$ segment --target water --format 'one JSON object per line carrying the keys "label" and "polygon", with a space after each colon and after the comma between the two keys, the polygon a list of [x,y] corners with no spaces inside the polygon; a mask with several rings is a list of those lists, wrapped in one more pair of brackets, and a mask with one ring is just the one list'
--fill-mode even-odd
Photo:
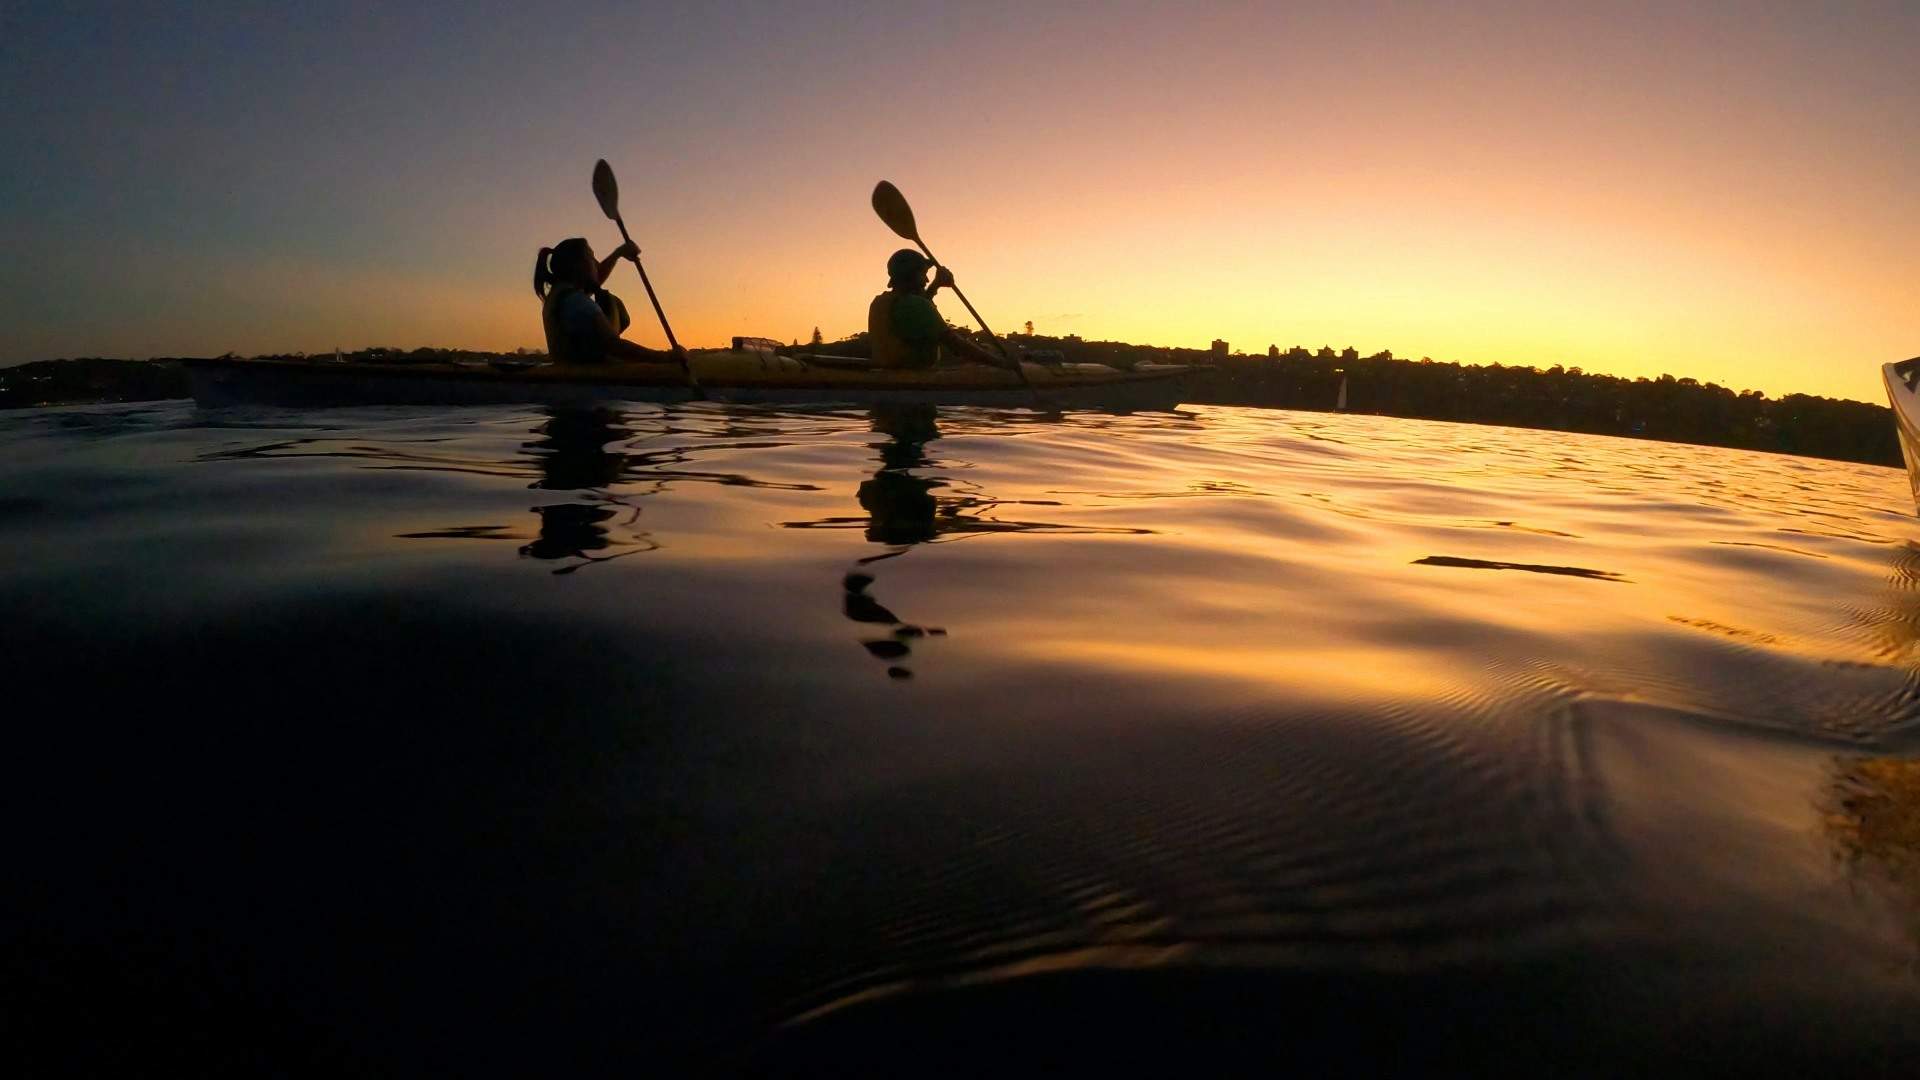
{"label": "water", "polygon": [[925,1071],[1286,1060],[1393,1069],[1535,1065],[1898,1071],[1920,1000],[1920,543],[1904,478],[1893,470],[1714,449],[1383,418],[1208,408],[1135,416],[673,408],[201,413],[169,403],[0,416],[0,585],[14,770],[5,1010],[17,1040],[85,1015],[99,1026],[43,1053],[139,1068],[562,1072],[592,1066]]}

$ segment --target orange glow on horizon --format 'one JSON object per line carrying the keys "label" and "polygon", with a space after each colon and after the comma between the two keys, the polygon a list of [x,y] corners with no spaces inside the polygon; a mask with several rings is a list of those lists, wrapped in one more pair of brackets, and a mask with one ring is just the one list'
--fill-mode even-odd
{"label": "orange glow on horizon", "polygon": [[[394,140],[361,145],[348,127],[324,155],[306,137],[225,173],[258,203],[251,218],[209,203],[209,229],[235,222],[223,248],[192,232],[74,234],[84,214],[21,241],[39,256],[14,284],[86,280],[115,303],[109,319],[76,302],[17,299],[0,362],[60,355],[167,355],[429,345],[497,349],[540,345],[538,309],[526,282],[537,247],[584,233],[604,252],[618,240],[587,190],[592,160],[604,155],[622,175],[622,208],[682,340],[710,347],[737,333],[805,341],[816,325],[829,340],[858,331],[896,240],[866,204],[875,180],[893,179],[915,207],[923,233],[995,328],[1199,349],[1219,337],[1250,353],[1302,344],[1473,363],[1570,366],[1625,376],[1685,375],[1731,387],[1879,400],[1878,365],[1920,353],[1920,280],[1910,263],[1920,235],[1912,48],[1920,44],[1920,19],[1910,14],[1651,12],[1316,10],[1221,4],[1176,11],[1122,4],[1096,11],[1040,6],[1017,22],[900,11],[900,22],[767,14],[768,26],[714,31],[690,67],[628,17],[654,62],[559,87],[546,73],[577,56],[505,18],[487,28],[511,43],[484,84],[447,69],[432,101],[383,96]],[[609,283],[630,300],[639,341],[662,343],[630,268]],[[311,91],[326,109],[363,108],[344,80]],[[86,254],[97,243],[115,251],[106,268]]]}

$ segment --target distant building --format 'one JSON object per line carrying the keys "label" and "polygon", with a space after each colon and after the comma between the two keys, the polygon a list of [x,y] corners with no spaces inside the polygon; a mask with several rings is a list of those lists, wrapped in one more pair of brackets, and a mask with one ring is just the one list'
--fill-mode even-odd
{"label": "distant building", "polygon": [[1356,348],[1349,346],[1342,350],[1338,357],[1343,361],[1348,362],[1356,361],[1360,358]]}
{"label": "distant building", "polygon": [[1296,345],[1289,349],[1286,355],[1288,359],[1297,360],[1307,360],[1311,358],[1311,353],[1306,348]]}
{"label": "distant building", "polygon": [[1281,355],[1277,344],[1270,344],[1266,355],[1271,359],[1278,359]]}
{"label": "distant building", "polygon": [[1317,358],[1325,360],[1332,360],[1336,359],[1336,355],[1330,346],[1324,346],[1314,354]]}
{"label": "distant building", "polygon": [[1223,357],[1229,354],[1229,345],[1227,341],[1220,339],[1214,339],[1211,343],[1210,350],[1213,355]]}
{"label": "distant building", "polygon": [[742,336],[733,336],[732,341],[732,349],[737,352],[752,351],[775,351],[782,347],[777,340],[762,337]]}

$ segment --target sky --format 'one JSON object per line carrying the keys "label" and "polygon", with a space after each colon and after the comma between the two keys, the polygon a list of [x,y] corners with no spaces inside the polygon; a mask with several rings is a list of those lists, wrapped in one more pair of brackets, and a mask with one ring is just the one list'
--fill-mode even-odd
{"label": "sky", "polygon": [[[873,182],[892,179],[912,202],[925,238],[995,328],[1200,348],[1217,336],[1248,352],[1301,344],[1466,362],[1573,366],[1632,377],[1671,373],[1744,389],[1879,399],[1879,365],[1920,351],[1920,3],[1627,4],[849,3],[527,4],[243,4],[109,5],[0,3],[0,244],[0,363],[73,355],[210,355],[388,345],[509,349],[542,344],[531,262],[538,247],[583,234],[604,254],[619,241],[588,187],[593,161],[605,156],[620,175],[622,209],[680,339],[697,348],[740,334],[804,340],[817,325],[829,340],[860,330],[897,240],[870,211]],[[631,267],[607,283],[628,299],[642,343],[663,343]]]}

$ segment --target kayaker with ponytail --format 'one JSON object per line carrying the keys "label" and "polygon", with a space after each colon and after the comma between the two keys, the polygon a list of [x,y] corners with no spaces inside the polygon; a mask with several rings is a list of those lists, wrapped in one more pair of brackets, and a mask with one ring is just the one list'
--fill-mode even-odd
{"label": "kayaker with ponytail", "polygon": [[955,284],[951,272],[942,266],[929,285],[926,272],[935,265],[918,250],[902,249],[894,253],[887,262],[888,290],[873,299],[869,311],[869,331],[873,366],[891,368],[931,368],[940,362],[944,352],[962,359],[1000,367],[1010,367],[1009,362],[997,353],[977,344],[948,325],[930,299],[942,288]]}
{"label": "kayaker with ponytail", "polygon": [[654,350],[623,339],[620,335],[631,323],[623,302],[600,286],[620,260],[638,253],[630,243],[623,244],[604,259],[597,259],[585,238],[574,237],[538,252],[532,287],[543,303],[542,319],[550,361],[559,364],[587,364],[613,362],[685,363],[685,349],[676,347],[673,351]]}

